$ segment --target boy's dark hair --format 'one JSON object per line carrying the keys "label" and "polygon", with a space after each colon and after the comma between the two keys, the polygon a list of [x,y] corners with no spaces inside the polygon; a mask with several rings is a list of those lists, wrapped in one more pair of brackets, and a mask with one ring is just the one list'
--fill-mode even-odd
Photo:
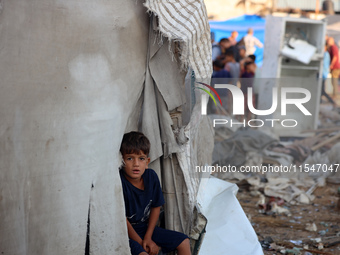
{"label": "boy's dark hair", "polygon": [[213,66],[223,69],[224,67],[223,61],[220,59],[216,59],[218,60],[213,61]]}
{"label": "boy's dark hair", "polygon": [[247,57],[251,58],[255,63],[256,59],[256,56],[253,54],[252,54]]}
{"label": "boy's dark hair", "polygon": [[245,69],[250,65],[255,63],[252,61],[248,61],[244,63],[244,67]]}
{"label": "boy's dark hair", "polygon": [[226,49],[225,56],[234,57],[234,51],[232,49],[228,49],[227,51]]}
{"label": "boy's dark hair", "polygon": [[150,150],[150,143],[148,139],[144,134],[140,132],[133,131],[128,133],[124,134],[120,149],[120,151],[122,155],[136,153],[134,154],[139,154],[142,152],[146,155],[148,155]]}
{"label": "boy's dark hair", "polygon": [[229,42],[230,40],[227,38],[223,38],[221,39],[220,39],[219,43],[225,42]]}

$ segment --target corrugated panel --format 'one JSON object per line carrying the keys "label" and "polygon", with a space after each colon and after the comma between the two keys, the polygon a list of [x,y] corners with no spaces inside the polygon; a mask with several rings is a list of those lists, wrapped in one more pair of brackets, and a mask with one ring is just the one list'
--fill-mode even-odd
{"label": "corrugated panel", "polygon": [[[276,4],[277,8],[296,8],[304,10],[315,10],[316,2],[316,0],[276,0]],[[334,10],[336,11],[340,11],[340,0],[333,0],[334,6]],[[322,9],[322,5],[323,1],[321,0],[320,1],[320,10]]]}

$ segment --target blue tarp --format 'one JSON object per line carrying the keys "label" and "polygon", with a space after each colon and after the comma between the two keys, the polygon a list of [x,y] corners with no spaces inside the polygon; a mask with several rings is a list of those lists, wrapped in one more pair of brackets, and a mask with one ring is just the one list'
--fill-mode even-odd
{"label": "blue tarp", "polygon": [[[265,27],[265,19],[259,16],[255,15],[243,15],[238,17],[223,21],[209,21],[211,32],[213,32],[215,36],[214,40],[217,42],[223,38],[228,38],[231,34],[232,31],[237,31],[239,34],[237,40],[241,40],[243,36],[246,36],[248,28],[253,28],[254,32],[254,36],[260,40],[264,45]],[[264,48],[257,48],[255,53],[256,57],[256,64],[260,67],[262,64],[263,58],[263,54]]]}

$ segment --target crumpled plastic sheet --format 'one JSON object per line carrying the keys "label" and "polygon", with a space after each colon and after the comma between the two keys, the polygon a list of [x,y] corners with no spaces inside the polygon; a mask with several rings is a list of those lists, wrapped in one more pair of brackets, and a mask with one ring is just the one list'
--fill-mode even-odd
{"label": "crumpled plastic sheet", "polygon": [[223,255],[227,254],[234,255],[262,255],[263,253],[262,249],[256,234],[244,212],[236,197],[236,194],[238,189],[236,185],[219,179],[212,176],[208,177],[202,177],[200,185],[197,200],[201,211],[206,217],[208,221],[206,228],[206,232],[198,255]]}

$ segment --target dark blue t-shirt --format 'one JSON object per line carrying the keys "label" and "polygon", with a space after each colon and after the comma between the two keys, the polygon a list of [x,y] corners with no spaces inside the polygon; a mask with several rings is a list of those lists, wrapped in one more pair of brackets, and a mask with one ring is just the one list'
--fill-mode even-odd
{"label": "dark blue t-shirt", "polygon": [[231,76],[230,72],[224,69],[223,69],[219,71],[214,71],[212,77],[213,78],[231,78]]}
{"label": "dark blue t-shirt", "polygon": [[142,177],[144,181],[144,190],[139,189],[131,184],[124,175],[123,170],[120,170],[120,175],[122,184],[125,206],[126,216],[129,221],[133,227],[140,225],[147,225],[149,218],[151,207],[157,207],[161,206],[165,203],[162,191],[160,185],[158,177],[154,170],[150,169],[146,169]]}

